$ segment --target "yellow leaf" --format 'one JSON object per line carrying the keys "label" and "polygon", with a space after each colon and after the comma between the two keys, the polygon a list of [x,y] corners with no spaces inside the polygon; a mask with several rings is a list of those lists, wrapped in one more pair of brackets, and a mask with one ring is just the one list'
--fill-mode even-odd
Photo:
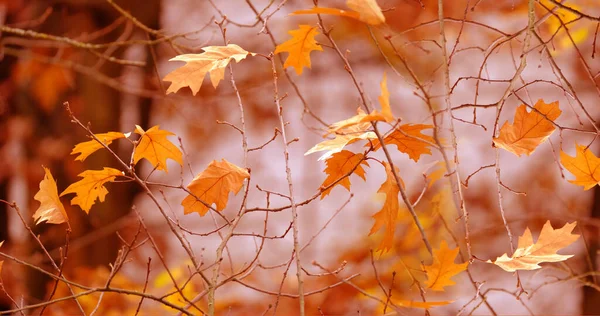
{"label": "yellow leaf", "polygon": [[183,163],[181,151],[172,143],[167,138],[167,136],[175,135],[175,134],[165,130],[160,130],[158,125],[153,127],[146,131],[145,131],[139,126],[137,124],[135,132],[141,135],[134,153],[134,165],[143,158],[147,159],[157,170],[164,170],[168,173],[166,160],[171,159],[182,165]]}
{"label": "yellow leaf", "polygon": [[492,263],[509,272],[513,272],[517,270],[535,270],[541,268],[540,263],[549,262],[557,262],[564,261],[574,255],[558,255],[557,251],[574,243],[580,236],[571,233],[576,225],[576,222],[566,224],[561,228],[557,229],[553,229],[549,220],[544,225],[536,243],[533,242],[531,231],[527,227],[522,237],[518,239],[518,246],[511,258],[504,254],[493,262],[489,260],[486,262]]}
{"label": "yellow leaf", "polygon": [[385,227],[382,241],[376,249],[378,251],[387,252],[393,247],[393,239],[395,231],[396,222],[398,215],[399,205],[398,194],[400,191],[390,166],[387,162],[383,162],[387,176],[386,181],[382,184],[377,192],[385,194],[385,199],[384,204],[381,210],[373,215],[375,222],[368,235],[372,235],[383,227]]}
{"label": "yellow leaf", "polygon": [[[374,132],[366,132],[365,130],[371,124],[365,123],[359,124],[343,129],[343,134],[336,134],[334,139],[329,139],[317,144],[307,151],[304,155],[308,155],[320,151],[327,151],[317,160],[324,160],[334,154],[342,151],[345,146],[359,140],[376,139],[377,137]],[[337,133],[341,133],[339,130]]]}
{"label": "yellow leaf", "polygon": [[[164,297],[164,300],[176,306],[183,308],[188,305],[186,299],[194,296],[197,292],[194,283],[189,281],[193,276],[188,273],[190,267],[193,267],[191,260],[187,260],[179,266],[168,271],[166,270],[158,274],[154,280],[154,288],[165,288],[169,290],[165,293],[171,294]],[[174,287],[173,280],[180,285],[179,289]],[[167,310],[172,311],[171,307],[162,305]]]}
{"label": "yellow leaf", "polygon": [[447,305],[452,303],[455,301],[433,301],[421,302],[417,301],[399,300],[393,300],[394,304],[398,306],[410,308],[419,308],[428,309],[433,307]]}
{"label": "yellow leaf", "polygon": [[[432,154],[429,148],[434,141],[433,137],[421,133],[421,130],[433,128],[433,125],[419,124],[404,124],[395,129],[394,131],[384,138],[384,143],[388,145],[396,145],[399,151],[408,154],[411,159],[417,162],[422,154]],[[374,149],[377,150],[381,147],[379,140],[374,140]]]}
{"label": "yellow leaf", "polygon": [[584,190],[588,190],[596,185],[600,182],[600,159],[594,155],[590,149],[585,146],[576,144],[576,156],[572,157],[561,150],[560,157],[562,165],[577,178],[574,180],[569,180],[569,182],[578,185],[583,186]]}
{"label": "yellow leaf", "polygon": [[354,11],[349,11],[333,8],[317,7],[307,10],[299,10],[292,13],[292,15],[311,14],[325,14],[343,16],[355,19],[371,25],[378,25],[385,22],[385,18],[380,8],[375,0],[348,0],[346,3],[349,8]]}
{"label": "yellow leaf", "polygon": [[382,107],[381,113],[376,110],[372,111],[370,114],[366,114],[361,108],[357,108],[357,115],[345,120],[344,120],[331,124],[327,134],[336,133],[347,134],[344,130],[355,125],[361,124],[360,130],[367,130],[370,126],[369,121],[384,121],[390,123],[396,120],[392,113],[389,101],[389,92],[387,89],[387,80],[385,72],[381,84],[382,93],[379,97],[379,101]]}
{"label": "yellow leaf", "polygon": [[[94,139],[80,143],[75,146],[72,151],[71,155],[80,153],[80,155],[74,159],[76,160],[83,161],[90,155],[103,147],[99,142]],[[106,133],[94,134],[94,135],[107,146],[111,144],[113,140],[127,137],[123,133],[119,132],[110,132]]]}
{"label": "yellow leaf", "polygon": [[206,73],[209,73],[212,84],[216,88],[224,76],[225,68],[233,58],[238,63],[249,55],[253,56],[256,54],[247,51],[235,44],[229,44],[226,46],[209,46],[202,48],[204,52],[200,54],[185,54],[174,57],[169,61],[184,61],[186,64],[166,75],[163,81],[170,81],[171,84],[165,93],[177,92],[182,87],[189,86],[194,96],[199,91]]}
{"label": "yellow leaf", "polygon": [[350,191],[350,184],[349,176],[345,178],[344,176],[350,172],[355,174],[365,180],[365,171],[361,165],[369,166],[362,153],[355,154],[346,150],[334,154],[325,161],[327,166],[324,171],[328,175],[320,187],[324,188],[332,184],[341,178],[344,178],[328,189],[323,190],[321,194],[321,199],[328,195],[335,186],[341,185]]}
{"label": "yellow leaf", "polygon": [[[565,8],[556,6],[551,2],[547,0],[540,0],[540,3],[555,13],[549,16],[544,25],[548,32],[558,44],[558,50],[552,50],[551,52],[555,55],[562,49],[568,48],[575,44],[583,43],[589,36],[587,21],[576,21],[580,19],[579,15]],[[578,11],[582,11],[582,7],[578,5],[570,3],[569,7]],[[565,28],[569,30],[569,35],[566,33]]]}
{"label": "yellow leaf", "polygon": [[322,47],[315,41],[315,36],[319,34],[317,27],[312,27],[309,25],[299,25],[299,29],[290,31],[288,32],[293,38],[277,46],[274,53],[277,54],[283,52],[288,52],[289,54],[285,61],[284,66],[286,68],[292,66],[298,75],[302,75],[303,67],[311,68],[310,53],[315,50],[318,51],[323,51]]}
{"label": "yellow leaf", "polygon": [[435,168],[436,169],[427,176],[428,180],[428,188],[430,188],[447,173],[446,167],[444,161],[438,161],[434,166]]}
{"label": "yellow leaf", "polygon": [[71,200],[71,205],[78,205],[87,213],[89,213],[90,209],[98,198],[102,203],[109,191],[103,186],[108,182],[113,182],[117,176],[123,176],[122,172],[116,169],[104,167],[104,170],[87,170],[79,174],[78,176],[84,178],[79,181],[72,184],[63,191],[60,195],[61,196],[72,193],[76,193],[76,197]]}
{"label": "yellow leaf", "polygon": [[203,216],[206,214],[209,209],[205,204],[198,200],[198,198],[209,205],[216,204],[216,209],[219,211],[223,210],[227,205],[229,193],[237,194],[242,187],[244,180],[249,178],[250,176],[247,170],[239,167],[223,159],[222,162],[212,161],[207,168],[194,178],[187,187],[193,195],[189,195],[183,200],[184,214],[196,212]]}
{"label": "yellow leaf", "polygon": [[436,291],[444,291],[444,286],[451,286],[456,283],[450,279],[454,276],[465,270],[469,262],[458,264],[454,263],[460,249],[457,248],[450,250],[445,240],[442,240],[439,249],[433,249],[433,260],[432,264],[424,267],[424,269],[427,275],[427,281],[425,282],[425,286],[430,289]]}
{"label": "yellow leaf", "polygon": [[44,167],[45,172],[45,176],[39,185],[40,190],[35,194],[34,199],[42,203],[33,215],[33,218],[36,225],[46,220],[46,223],[53,224],[60,224],[68,221],[68,217],[63,205],[59,198],[56,183],[49,169]]}
{"label": "yellow leaf", "polygon": [[380,84],[381,88],[381,94],[378,98],[379,102],[381,105],[382,109],[381,114],[385,119],[385,121],[389,123],[394,122],[395,118],[392,113],[391,108],[389,101],[390,94],[389,93],[387,86],[387,76],[385,72],[384,73],[383,78]]}
{"label": "yellow leaf", "polygon": [[526,105],[519,106],[516,111],[513,124],[506,122],[500,130],[499,137],[492,139],[495,145],[519,156],[522,154],[530,155],[536,148],[550,136],[555,129],[553,123],[562,113],[558,105],[558,101],[547,104],[541,99],[536,102],[533,111],[527,112]]}
{"label": "yellow leaf", "polygon": [[347,0],[347,6],[354,11],[359,13],[359,20],[371,25],[377,25],[381,24],[385,22],[385,18],[380,8],[375,0]]}

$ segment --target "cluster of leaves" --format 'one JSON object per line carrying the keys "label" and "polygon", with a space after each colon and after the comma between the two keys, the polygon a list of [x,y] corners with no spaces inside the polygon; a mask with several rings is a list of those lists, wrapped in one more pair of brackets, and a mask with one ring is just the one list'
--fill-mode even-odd
{"label": "cluster of leaves", "polygon": [[[366,103],[356,111],[356,115],[329,125],[322,141],[306,151],[305,156],[322,151],[318,160],[325,160],[325,178],[317,192],[323,200],[338,186],[351,190],[350,176],[355,175],[366,181],[370,168],[380,165],[387,176],[376,192],[384,196],[382,208],[372,215],[374,221],[369,236],[384,231],[376,250],[383,255],[394,248],[398,219],[406,208],[413,207],[405,196],[406,186],[401,176],[402,170],[393,164],[387,146],[391,145],[417,164],[423,155],[432,155],[434,151],[444,152],[446,141],[435,134],[436,125],[431,124],[407,123],[393,115],[387,81],[387,75],[383,72],[380,84],[379,109],[370,109]],[[69,194],[75,194],[70,205],[77,205],[88,214],[95,203],[104,201],[109,193],[106,185],[121,179],[128,181],[142,181],[133,168],[143,159],[147,160],[156,171],[168,172],[167,160],[172,160],[183,166],[183,153],[168,137],[176,135],[156,126],[145,131],[137,124],[132,132],[126,133],[112,131],[90,135],[92,139],[76,145],[72,151],[76,161],[83,161],[98,150],[111,151],[110,144],[123,138],[132,144],[130,165],[124,164],[122,170],[104,167],[100,170],[87,170],[79,174],[80,180],[71,184],[60,194],[50,170],[44,167],[45,176],[34,199],[41,203],[33,216],[35,223],[66,224],[69,219],[60,198]],[[288,32],[291,38],[278,46],[270,56],[247,51],[236,44],[203,47],[203,53],[179,55],[170,60],[186,62],[163,78],[171,83],[166,93],[175,93],[188,86],[194,96],[198,93],[207,74],[214,88],[225,78],[225,69],[232,61],[241,62],[250,56],[272,58],[274,54],[288,53],[283,67],[292,67],[298,75],[302,75],[304,68],[311,68],[311,52],[324,50],[315,38],[320,35],[318,26],[302,24]],[[251,177],[249,170],[222,159],[213,161],[184,188],[188,195],[181,201],[184,214],[197,213],[202,217],[212,210],[219,213],[227,207],[230,193],[238,194]],[[500,148],[517,156],[530,155],[551,136],[557,127],[555,122],[562,113],[558,101],[547,103],[540,98],[533,107],[523,104],[516,108],[512,124],[507,120],[491,140],[495,147]],[[565,261],[574,255],[557,254],[560,250],[574,243],[580,236],[572,233],[577,223],[568,223],[556,230],[547,220],[535,242],[529,228],[519,237],[517,247],[510,256],[506,254],[485,262],[493,264],[508,272],[541,269],[540,264]],[[422,264],[421,271],[425,277],[424,290],[443,291],[455,284],[452,278],[466,270],[472,262],[472,257],[457,264],[461,245],[451,248],[443,239],[436,248],[430,249],[431,259],[429,264]],[[587,190],[600,183],[600,160],[587,146],[576,144],[575,158],[560,150],[560,161],[563,167],[576,177],[571,182]],[[347,6],[352,10],[320,7],[296,11],[292,15],[328,14],[354,19],[374,27],[386,22],[381,9],[374,0],[347,0]],[[453,172],[451,163],[445,160],[434,161],[435,168],[427,176],[427,189]],[[453,301],[433,301],[419,302],[396,300],[398,306],[427,309],[448,304]],[[167,286],[167,275],[160,275],[155,282],[156,287]],[[356,153],[346,148],[351,144],[360,144],[364,150]],[[387,161],[378,159],[373,154],[381,149],[385,153]],[[194,293],[193,286],[185,286],[181,295]],[[386,132],[380,133],[380,126],[387,128]],[[88,302],[88,306],[94,306],[95,302]],[[415,225],[420,223],[415,215]],[[424,236],[424,243],[430,248]]]}

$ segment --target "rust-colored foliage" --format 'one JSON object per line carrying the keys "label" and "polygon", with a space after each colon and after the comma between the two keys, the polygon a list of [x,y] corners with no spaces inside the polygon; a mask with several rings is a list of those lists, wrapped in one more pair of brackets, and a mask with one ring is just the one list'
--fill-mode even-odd
{"label": "rust-colored foliage", "polygon": [[340,185],[344,187],[350,192],[350,180],[347,174],[352,173],[357,175],[365,181],[365,171],[362,165],[369,166],[363,154],[360,153],[356,154],[346,150],[334,154],[325,161],[327,166],[324,171],[327,175],[327,177],[324,181],[321,186],[323,188],[329,187],[323,190],[321,194],[321,199],[327,196],[335,186]]}
{"label": "rust-colored foliage", "polygon": [[239,167],[223,159],[222,161],[212,161],[204,171],[199,174],[188,184],[187,188],[192,193],[183,200],[184,214],[189,214],[195,212],[204,216],[210,208],[206,205],[216,204],[216,210],[223,210],[226,206],[228,201],[228,197],[231,192],[237,194],[242,187],[244,182],[250,175],[247,170]]}
{"label": "rust-colored foliage", "polygon": [[293,37],[291,39],[277,46],[274,53],[276,54],[284,52],[288,52],[289,54],[284,63],[284,67],[293,67],[298,75],[301,75],[304,67],[311,68],[310,52],[315,51],[323,51],[322,47],[315,41],[315,36],[319,34],[317,26],[303,25],[299,25],[299,29],[287,32]]}
{"label": "rust-colored foliage", "polygon": [[104,185],[108,182],[113,182],[119,176],[123,175],[122,171],[112,168],[105,167],[101,170],[87,170],[77,175],[82,178],[82,179],[72,184],[63,191],[60,196],[73,193],[77,195],[71,201],[71,205],[79,205],[87,214],[98,199],[102,203],[108,193],[108,191]]}

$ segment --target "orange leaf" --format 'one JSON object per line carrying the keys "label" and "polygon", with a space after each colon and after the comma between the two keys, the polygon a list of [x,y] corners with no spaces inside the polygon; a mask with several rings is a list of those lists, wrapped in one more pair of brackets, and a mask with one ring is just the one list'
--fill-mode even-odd
{"label": "orange leaf", "polygon": [[53,224],[59,224],[68,222],[68,217],[63,205],[59,198],[56,183],[49,169],[44,167],[45,172],[45,176],[39,185],[40,190],[35,194],[34,199],[42,203],[33,215],[33,218],[36,225],[46,220],[46,223]]}
{"label": "orange leaf", "polygon": [[[78,160],[83,161],[90,155],[99,149],[104,148],[99,142],[94,139],[80,143],[75,146],[72,151],[71,155],[79,153],[80,155],[74,159],[76,161]],[[113,140],[126,137],[126,135],[120,132],[107,132],[109,133],[93,134],[107,146],[111,144]]]}
{"label": "orange leaf", "polygon": [[384,234],[381,244],[375,249],[378,251],[387,252],[393,247],[393,239],[395,231],[396,222],[398,215],[399,205],[398,194],[400,191],[390,166],[387,162],[383,162],[387,177],[385,182],[381,186],[377,192],[385,194],[386,196],[384,204],[381,210],[373,215],[375,222],[368,235],[372,235],[383,227],[385,227]]}
{"label": "orange leaf", "polygon": [[436,169],[430,173],[427,177],[428,181],[428,188],[430,188],[447,173],[446,167],[444,161],[438,161],[432,166]]}
{"label": "orange leaf", "polygon": [[531,231],[527,228],[522,236],[518,239],[518,246],[511,258],[504,254],[493,262],[489,260],[486,262],[492,263],[509,272],[513,272],[517,270],[535,270],[541,268],[540,263],[549,262],[557,262],[564,261],[574,255],[558,255],[557,251],[574,243],[580,236],[571,233],[577,223],[575,222],[566,224],[561,228],[557,229],[553,229],[549,220],[544,225],[536,243],[533,242]]}
{"label": "orange leaf", "polygon": [[233,58],[238,63],[249,55],[253,56],[256,54],[247,51],[234,44],[229,44],[226,46],[209,46],[202,48],[204,52],[200,54],[189,54],[179,55],[169,60],[172,61],[184,61],[186,64],[166,75],[163,80],[172,82],[166,92],[167,94],[176,92],[183,87],[189,86],[194,96],[199,91],[206,73],[209,73],[212,84],[216,88],[224,76],[225,68]]}
{"label": "orange leaf", "polygon": [[[399,151],[408,154],[411,159],[417,162],[422,154],[432,154],[429,148],[434,141],[433,137],[421,133],[421,130],[433,128],[433,125],[419,124],[404,124],[395,129],[393,132],[384,138],[384,143],[390,145],[396,145]],[[374,140],[374,149],[378,150],[381,146],[378,140]]]}
{"label": "orange leaf", "polygon": [[399,300],[393,300],[394,304],[398,306],[410,308],[419,308],[428,309],[433,307],[447,305],[452,303],[455,301],[433,301],[421,302],[417,301]]}
{"label": "orange leaf", "polygon": [[385,72],[384,73],[382,80],[380,84],[381,90],[381,94],[378,98],[379,102],[381,105],[382,109],[381,114],[384,118],[386,122],[390,123],[394,121],[396,119],[393,115],[391,110],[391,106],[389,102],[389,98],[390,96],[389,91],[387,87],[387,76]]}
{"label": "orange leaf", "polygon": [[341,185],[350,191],[350,184],[349,176],[345,176],[351,172],[365,180],[365,171],[361,165],[369,166],[362,153],[355,154],[346,150],[334,154],[325,161],[327,166],[324,171],[328,175],[320,187],[324,188],[327,187],[343,177],[343,179],[338,182],[333,186],[322,191],[321,195],[321,199],[328,195],[335,186]]}
{"label": "orange leaf", "polygon": [[557,101],[547,104],[541,99],[536,102],[533,110],[530,113],[526,111],[527,106],[523,104],[517,108],[515,115],[513,124],[506,122],[500,130],[499,137],[492,139],[495,145],[519,156],[522,154],[530,155],[534,150],[552,134],[555,129],[553,121],[557,119],[562,112],[559,107]]}
{"label": "orange leaf", "polygon": [[424,267],[424,269],[427,275],[427,281],[425,282],[425,286],[430,289],[436,291],[444,291],[444,286],[451,286],[456,283],[450,279],[454,276],[465,270],[469,262],[458,264],[454,263],[460,249],[456,248],[451,250],[445,240],[442,240],[439,249],[433,250],[433,260],[432,264]]}
{"label": "orange leaf", "polygon": [[153,127],[146,131],[145,131],[139,126],[137,124],[135,132],[141,135],[134,153],[134,165],[143,158],[147,159],[157,170],[164,170],[168,173],[166,160],[171,159],[182,165],[183,163],[181,151],[172,143],[167,138],[167,136],[175,135],[175,134],[165,130],[160,130],[158,125]]}
{"label": "orange leaf", "polygon": [[319,34],[317,27],[312,27],[309,25],[299,25],[299,29],[290,31],[288,32],[293,38],[277,46],[274,53],[277,54],[283,52],[288,52],[289,54],[284,63],[284,68],[292,66],[298,75],[302,75],[303,67],[311,68],[310,53],[315,50],[318,51],[323,51],[322,47],[315,41],[315,36]]}
{"label": "orange leaf", "polygon": [[584,190],[588,190],[596,185],[600,182],[600,159],[594,155],[590,149],[582,145],[576,145],[576,156],[572,157],[561,150],[560,157],[562,165],[577,178],[574,180],[569,180],[569,182],[578,185],[583,186]]}
{"label": "orange leaf", "polygon": [[194,178],[187,187],[193,195],[189,195],[183,200],[182,204],[184,207],[184,214],[196,212],[203,216],[206,214],[209,209],[205,204],[198,200],[199,199],[209,205],[216,204],[216,208],[219,212],[226,207],[229,193],[237,194],[242,187],[245,179],[249,179],[250,175],[246,169],[237,166],[223,159],[222,162],[212,161],[207,168]]}
{"label": "orange leaf", "polygon": [[355,19],[371,25],[378,25],[385,22],[385,18],[380,8],[375,0],[347,0],[346,5],[354,11],[349,11],[332,8],[315,7],[308,10],[301,10],[293,12],[292,15],[309,14],[325,14],[343,16]]}
{"label": "orange leaf", "polygon": [[90,209],[98,198],[102,203],[109,191],[103,186],[108,182],[113,182],[117,176],[123,176],[122,172],[116,169],[104,167],[104,170],[87,170],[79,174],[78,176],[84,178],[68,186],[60,195],[61,196],[72,193],[76,193],[76,197],[71,200],[71,205],[79,205],[85,212],[89,214]]}

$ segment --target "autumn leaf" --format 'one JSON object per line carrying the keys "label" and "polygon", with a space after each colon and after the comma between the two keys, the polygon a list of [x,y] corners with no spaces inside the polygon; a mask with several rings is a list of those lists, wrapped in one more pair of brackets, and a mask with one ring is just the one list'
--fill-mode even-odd
{"label": "autumn leaf", "polygon": [[323,51],[322,47],[315,41],[315,36],[319,34],[317,27],[312,27],[309,25],[299,25],[299,29],[290,31],[288,32],[293,38],[277,46],[274,53],[278,54],[282,52],[288,52],[289,54],[284,63],[284,68],[292,66],[298,75],[302,75],[303,67],[311,68],[310,52],[315,51]]}
{"label": "autumn leaf", "polygon": [[427,175],[428,184],[428,188],[430,188],[447,173],[446,167],[444,161],[438,161],[431,167],[433,171]]}
{"label": "autumn leaf", "polygon": [[393,247],[393,239],[395,231],[396,221],[398,216],[399,206],[398,193],[400,192],[399,187],[392,172],[390,165],[386,162],[383,162],[387,176],[386,181],[382,184],[377,192],[385,194],[385,199],[384,204],[381,210],[373,215],[375,222],[369,233],[370,236],[384,227],[384,235],[380,245],[375,249],[378,251],[387,252]]}
{"label": "autumn leaf", "polygon": [[239,62],[244,59],[249,55],[255,56],[255,54],[247,51],[235,44],[229,44],[226,46],[209,46],[202,48],[204,52],[200,54],[189,54],[179,55],[169,60],[172,61],[183,61],[187,63],[168,74],[164,77],[164,81],[172,82],[166,92],[167,94],[176,92],[181,88],[189,86],[194,96],[199,91],[206,73],[209,73],[210,79],[215,89],[224,77],[225,68],[229,63],[231,59]]}
{"label": "autumn leaf", "polygon": [[[99,142],[94,139],[80,143],[75,146],[72,151],[70,155],[76,154],[80,155],[74,159],[76,160],[83,161],[90,155],[96,151],[104,147]],[[107,133],[94,134],[94,136],[107,146],[111,144],[113,140],[127,137],[126,135],[120,132],[109,132]]]}
{"label": "autumn leaf", "polygon": [[324,171],[327,175],[327,177],[322,184],[320,188],[326,188],[343,177],[343,179],[338,182],[333,186],[322,191],[321,195],[321,199],[328,195],[335,186],[341,185],[350,191],[350,184],[349,176],[345,177],[348,173],[352,172],[365,180],[365,171],[362,165],[369,166],[362,153],[355,154],[346,150],[334,154],[325,161],[327,166]]}
{"label": "autumn leaf", "polygon": [[456,275],[465,270],[469,262],[458,264],[454,263],[460,249],[459,248],[449,249],[448,245],[444,239],[440,244],[440,249],[433,249],[433,262],[429,265],[424,267],[427,276],[427,280],[425,283],[426,288],[436,291],[444,291],[444,287],[453,285],[456,283],[450,279]]}
{"label": "autumn leaf", "polygon": [[347,0],[346,4],[352,11],[350,11],[333,8],[315,7],[308,10],[299,10],[292,13],[292,15],[309,14],[325,14],[343,16],[355,19],[371,25],[378,25],[385,22],[385,18],[380,8],[375,0]]}
{"label": "autumn leaf", "polygon": [[226,207],[228,200],[229,193],[237,194],[242,187],[245,179],[249,179],[250,175],[246,169],[237,166],[223,159],[221,162],[216,161],[212,161],[207,168],[194,178],[187,187],[193,195],[189,195],[183,200],[184,214],[189,214],[193,212],[197,212],[203,217],[209,209],[205,204],[198,200],[198,198],[209,205],[216,204],[216,210],[221,211]]}
{"label": "autumn leaf", "polygon": [[[589,37],[589,25],[586,25],[587,21],[577,21],[581,20],[579,15],[563,7],[554,5],[551,1],[545,0],[540,0],[540,4],[546,7],[554,13],[548,17],[544,25],[547,30],[548,34],[552,34],[552,38],[556,44],[557,48],[550,51],[554,56],[563,49],[582,43]],[[570,2],[569,7],[574,10],[582,12],[581,6],[571,3]]]}
{"label": "autumn leaf", "polygon": [[143,158],[147,159],[157,170],[164,170],[168,173],[166,159],[172,159],[181,165],[183,164],[182,153],[174,144],[167,139],[167,136],[175,135],[175,134],[165,130],[160,130],[158,125],[153,127],[146,131],[143,130],[140,126],[136,125],[136,133],[141,135],[134,153],[134,165]]}
{"label": "autumn leaf", "polygon": [[578,185],[583,186],[584,190],[588,190],[596,185],[600,182],[600,158],[596,157],[588,147],[576,144],[576,156],[572,157],[561,150],[560,154],[561,164],[576,177],[575,180],[569,180],[569,182]]}
{"label": "autumn leaf", "polygon": [[434,307],[446,305],[453,303],[455,301],[433,301],[421,302],[417,301],[399,300],[393,300],[394,304],[398,306],[409,308],[419,308],[428,309]]}
{"label": "autumn leaf", "polygon": [[341,152],[346,145],[353,143],[359,140],[376,139],[377,137],[375,133],[365,130],[371,125],[368,123],[364,123],[345,128],[342,132],[338,131],[339,134],[335,134],[335,138],[326,140],[315,145],[304,154],[305,156],[320,151],[327,151],[317,160],[324,160],[336,153]]}
{"label": "autumn leaf", "polygon": [[117,176],[123,176],[122,172],[116,169],[105,167],[101,170],[87,170],[79,174],[78,176],[84,178],[68,186],[60,195],[61,196],[72,193],[76,193],[76,197],[71,200],[71,205],[79,205],[88,214],[92,206],[98,198],[102,203],[109,191],[103,186],[108,182],[113,182]]}
{"label": "autumn leaf", "polygon": [[562,112],[559,107],[557,101],[547,104],[541,99],[536,102],[533,111],[527,112],[527,106],[523,104],[517,108],[515,115],[513,124],[505,122],[501,129],[498,137],[493,139],[495,146],[502,148],[519,156],[523,154],[529,155],[552,134],[555,129],[553,121],[557,119]]}
{"label": "autumn leaf", "polygon": [[389,101],[389,92],[387,88],[387,78],[385,72],[381,84],[382,95],[378,98],[382,108],[381,112],[375,110],[368,114],[367,114],[360,108],[356,109],[358,114],[348,119],[337,122],[330,125],[328,132],[326,135],[334,133],[339,133],[343,134],[346,133],[345,129],[357,125],[361,124],[360,130],[361,129],[365,130],[371,126],[368,122],[375,121],[384,121],[388,123],[391,123],[396,120],[391,111],[391,107]]}
{"label": "autumn leaf", "polygon": [[580,235],[570,234],[577,223],[575,222],[566,224],[561,228],[557,229],[553,229],[549,220],[544,225],[536,243],[533,242],[531,231],[527,228],[522,236],[518,240],[518,246],[511,258],[504,254],[493,262],[489,260],[486,262],[492,263],[509,272],[513,272],[517,270],[535,270],[541,268],[540,263],[549,262],[557,262],[564,261],[574,255],[558,255],[557,251],[570,245],[578,239]]}
{"label": "autumn leaf", "polygon": [[[396,145],[399,151],[408,154],[411,159],[417,162],[422,154],[431,154],[430,146],[435,141],[433,137],[423,134],[421,130],[433,128],[433,125],[419,124],[405,124],[396,128],[394,131],[384,138],[384,143],[388,145]],[[377,150],[382,147],[379,140],[374,140],[374,149]]]}
{"label": "autumn leaf", "polygon": [[44,167],[45,175],[44,179],[40,182],[39,186],[40,190],[35,194],[34,199],[41,203],[39,207],[33,215],[34,220],[36,225],[44,221],[50,224],[59,224],[68,222],[68,217],[63,205],[60,200],[58,194],[57,185],[49,169]]}

